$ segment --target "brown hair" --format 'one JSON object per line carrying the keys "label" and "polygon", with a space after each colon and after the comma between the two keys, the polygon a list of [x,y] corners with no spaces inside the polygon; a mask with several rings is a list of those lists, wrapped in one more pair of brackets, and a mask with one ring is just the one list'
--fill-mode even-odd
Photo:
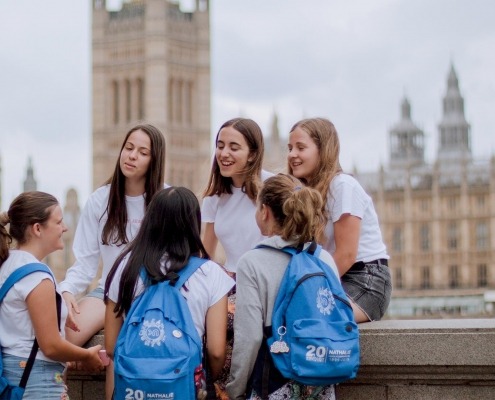
{"label": "brown hair", "polygon": [[122,172],[120,166],[120,155],[130,135],[136,131],[141,130],[149,136],[151,145],[151,157],[149,166],[146,174],[145,189],[145,207],[147,208],[152,198],[156,192],[164,187],[165,151],[166,153],[165,139],[160,130],[152,125],[148,124],[140,124],[133,127],[126,135],[121,147],[114,171],[113,176],[104,184],[110,184],[110,191],[106,211],[108,218],[103,228],[101,241],[104,245],[115,244],[124,244],[128,242],[126,232],[127,218],[128,218],[125,200],[125,177]]}
{"label": "brown hair", "polygon": [[[340,147],[339,139],[337,131],[334,125],[330,120],[323,118],[311,118],[305,119],[298,122],[291,128],[290,133],[299,128],[306,132],[315,143],[319,151],[319,158],[317,167],[310,181],[303,180],[309,186],[318,190],[322,196],[323,200],[323,205],[325,208],[330,183],[334,177],[342,171],[339,159]],[[291,175],[293,172],[290,163],[288,163],[288,171]]]}
{"label": "brown hair", "polygon": [[[224,128],[231,127],[241,133],[247,142],[249,149],[249,155],[253,157],[252,161],[248,161],[246,168],[246,179],[241,189],[247,194],[250,199],[254,201],[257,196],[260,184],[260,177],[262,166],[264,150],[264,144],[262,131],[258,124],[253,120],[244,118],[234,118],[224,123],[220,128],[216,136],[215,144],[217,144],[220,131]],[[220,195],[225,193],[232,194],[232,178],[221,176],[220,169],[216,157],[214,157],[208,183],[203,195],[204,196]]]}
{"label": "brown hair", "polygon": [[323,202],[322,197],[318,191],[312,188],[304,186],[297,178],[286,174],[278,174],[265,180],[258,196],[258,206],[263,204],[269,207],[272,211],[277,224],[281,229],[281,237],[285,240],[297,240],[299,245],[312,240],[319,240],[323,235],[325,220],[322,211]]}
{"label": "brown hair", "polygon": [[[0,214],[0,267],[9,256],[9,249],[13,239],[19,244],[23,244],[27,242],[29,238],[27,234],[28,227],[37,223],[44,225],[50,217],[53,207],[59,204],[55,197],[47,193],[37,191],[23,192],[15,198],[11,204],[8,211]],[[9,224],[9,233],[6,229],[7,224]]]}

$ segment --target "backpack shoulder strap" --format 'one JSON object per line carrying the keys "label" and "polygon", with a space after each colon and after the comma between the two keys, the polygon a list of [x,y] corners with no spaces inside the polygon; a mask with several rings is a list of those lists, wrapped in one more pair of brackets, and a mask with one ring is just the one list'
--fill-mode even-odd
{"label": "backpack shoulder strap", "polygon": [[295,247],[287,246],[289,247],[278,248],[266,245],[260,244],[255,247],[256,248],[265,248],[277,250],[282,251],[288,254],[293,255],[294,255],[301,252],[301,251],[305,251],[310,254],[319,257],[322,247],[314,241],[313,240],[308,248],[303,250],[302,246],[297,248]]}
{"label": "backpack shoulder strap", "polygon": [[[169,282],[170,285],[179,288],[181,288],[184,284],[200,266],[204,264],[209,259],[205,259],[194,256],[191,256],[188,262],[179,272],[175,273],[175,279],[172,281],[162,281],[165,282]],[[142,266],[139,271],[139,275],[146,287],[147,283],[150,278],[144,266]]]}
{"label": "backpack shoulder strap", "polygon": [[[15,270],[7,279],[0,289],[0,303],[2,302],[5,296],[15,283],[27,276],[35,272],[46,272],[55,280],[51,271],[44,263],[29,263]],[[28,360],[22,375],[19,386],[24,389],[27,384],[39,347],[36,337],[35,337]],[[58,328],[60,332],[61,299],[60,295],[56,292]]]}
{"label": "backpack shoulder strap", "polygon": [[29,263],[19,268],[12,273],[3,284],[0,289],[0,303],[2,302],[7,292],[11,289],[13,285],[28,275],[35,272],[46,272],[53,277],[52,273],[46,265],[41,263]]}
{"label": "backpack shoulder strap", "polygon": [[187,264],[183,267],[181,271],[178,272],[179,278],[175,285],[177,288],[181,288],[189,278],[193,275],[195,271],[208,261],[208,259],[200,258],[195,256],[191,256]]}

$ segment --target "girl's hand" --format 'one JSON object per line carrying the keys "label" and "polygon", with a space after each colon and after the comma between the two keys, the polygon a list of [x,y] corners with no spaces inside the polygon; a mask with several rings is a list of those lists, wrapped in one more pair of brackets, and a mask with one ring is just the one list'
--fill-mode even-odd
{"label": "girl's hand", "polygon": [[102,349],[102,345],[97,345],[87,349],[88,353],[87,358],[81,362],[81,369],[93,372],[97,372],[103,370],[104,366],[101,360],[98,352]]}

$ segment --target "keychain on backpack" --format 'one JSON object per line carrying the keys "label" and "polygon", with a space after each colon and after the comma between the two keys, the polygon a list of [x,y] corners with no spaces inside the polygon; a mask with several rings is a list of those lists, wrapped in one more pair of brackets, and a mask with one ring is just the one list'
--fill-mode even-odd
{"label": "keychain on backpack", "polygon": [[286,327],[284,326],[280,326],[277,331],[279,335],[279,340],[272,343],[270,347],[270,352],[276,354],[281,353],[285,353],[289,352],[289,348],[286,342],[284,340],[283,342],[283,337],[286,333]]}

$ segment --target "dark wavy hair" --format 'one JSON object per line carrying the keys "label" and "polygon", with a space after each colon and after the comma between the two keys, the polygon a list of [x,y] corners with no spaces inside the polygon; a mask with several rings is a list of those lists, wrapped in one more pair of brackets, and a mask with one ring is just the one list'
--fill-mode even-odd
{"label": "dark wavy hair", "polygon": [[[156,194],[150,203],[139,231],[135,238],[127,247],[114,263],[105,283],[105,302],[108,298],[108,292],[112,281],[121,263],[129,255],[119,283],[119,295],[114,311],[119,315],[128,312],[134,299],[136,285],[142,266],[146,271],[153,284],[170,278],[170,273],[180,271],[187,263],[191,256],[196,256],[208,259],[209,257],[202,243],[200,235],[201,225],[200,205],[197,198],[192,191],[184,187],[170,187],[161,190]],[[161,268],[165,260],[168,271],[164,273]]]}

